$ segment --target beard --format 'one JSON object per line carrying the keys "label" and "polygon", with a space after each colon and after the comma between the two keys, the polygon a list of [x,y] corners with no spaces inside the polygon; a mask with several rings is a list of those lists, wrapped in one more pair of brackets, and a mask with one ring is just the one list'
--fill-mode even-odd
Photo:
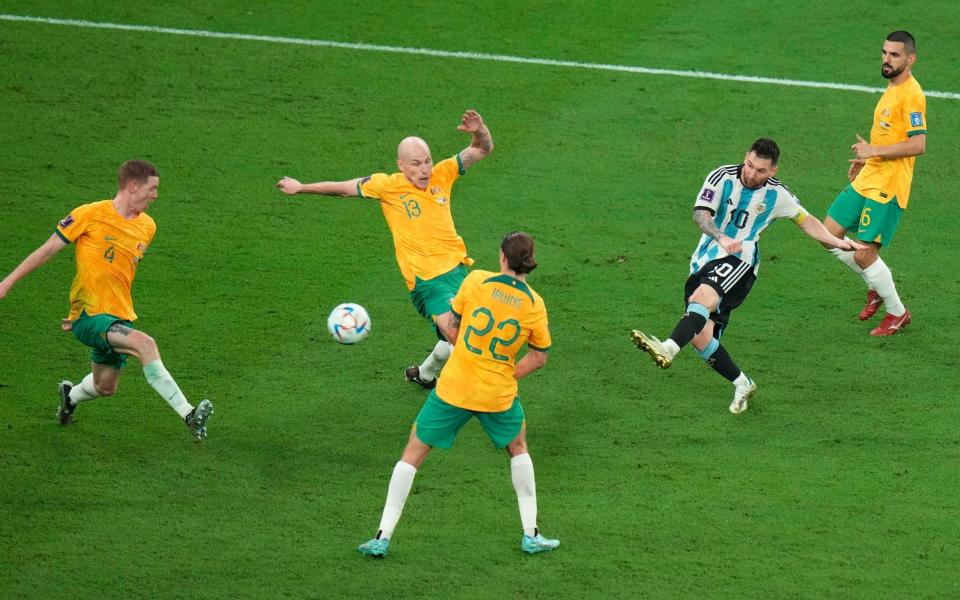
{"label": "beard", "polygon": [[891,65],[883,64],[881,70],[882,77],[886,79],[890,79],[894,78],[904,72],[905,66],[898,69],[894,69]]}

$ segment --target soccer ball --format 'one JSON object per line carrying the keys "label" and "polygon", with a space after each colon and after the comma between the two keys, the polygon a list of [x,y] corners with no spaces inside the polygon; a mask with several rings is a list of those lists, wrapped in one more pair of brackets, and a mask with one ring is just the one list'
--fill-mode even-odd
{"label": "soccer ball", "polygon": [[369,335],[371,328],[371,320],[366,310],[360,305],[353,303],[342,303],[335,307],[328,317],[328,329],[332,337],[341,344],[355,344],[361,342]]}

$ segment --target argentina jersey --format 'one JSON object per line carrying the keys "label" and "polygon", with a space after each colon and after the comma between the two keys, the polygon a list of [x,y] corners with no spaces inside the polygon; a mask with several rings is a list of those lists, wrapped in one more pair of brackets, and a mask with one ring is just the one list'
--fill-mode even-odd
{"label": "argentina jersey", "polygon": [[[797,199],[780,181],[772,177],[760,188],[752,189],[743,185],[740,176],[742,165],[725,165],[716,169],[707,176],[696,200],[695,209],[705,209],[713,215],[714,223],[722,234],[741,242],[742,250],[733,255],[751,266],[756,275],[760,258],[758,242],[762,232],[778,218],[789,218],[798,222],[808,214]],[[708,262],[729,255],[716,240],[703,233],[691,257],[690,273],[696,273]]]}

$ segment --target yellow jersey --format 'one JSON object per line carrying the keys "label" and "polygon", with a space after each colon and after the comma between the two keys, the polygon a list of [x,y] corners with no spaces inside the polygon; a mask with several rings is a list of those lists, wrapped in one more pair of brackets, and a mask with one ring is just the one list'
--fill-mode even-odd
{"label": "yellow jersey", "polygon": [[[922,89],[913,76],[897,86],[889,86],[878,101],[874,114],[874,120],[870,135],[870,145],[884,146],[902,142],[914,135],[927,133],[927,124],[925,115],[926,101]],[[908,204],[916,156],[893,159],[870,157],[851,185],[862,196],[884,204],[896,199],[900,207],[905,209]]]}
{"label": "yellow jersey", "polygon": [[142,213],[133,219],[124,219],[116,210],[111,199],[79,206],[57,224],[56,233],[67,243],[75,243],[76,275],[71,286],[69,319],[74,320],[83,312],[89,315],[108,314],[130,321],[137,319],[131,296],[131,288],[136,270],[155,234],[156,224],[148,214]]}
{"label": "yellow jersey", "polygon": [[467,256],[465,244],[455,229],[450,207],[452,185],[464,172],[459,154],[434,165],[426,190],[422,190],[413,185],[402,173],[387,174],[377,173],[361,179],[357,186],[358,197],[378,199],[394,241],[396,258],[409,290],[414,288],[418,279],[428,280],[448,272],[460,264],[472,265],[474,261]]}
{"label": "yellow jersey", "polygon": [[475,270],[465,279],[451,305],[452,310],[461,316],[459,335],[449,361],[444,368],[436,390],[437,396],[449,404],[477,412],[501,412],[509,409],[517,395],[518,384],[515,375],[515,357],[525,342],[531,350],[548,351],[552,342],[548,326],[547,310],[541,297],[526,283],[506,274]]}

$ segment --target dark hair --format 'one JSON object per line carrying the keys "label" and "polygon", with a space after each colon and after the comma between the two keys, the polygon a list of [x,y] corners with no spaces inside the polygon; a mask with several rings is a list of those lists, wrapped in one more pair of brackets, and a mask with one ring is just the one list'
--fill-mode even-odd
{"label": "dark hair", "polygon": [[750,148],[750,151],[755,153],[758,158],[765,158],[771,160],[772,165],[777,165],[779,159],[780,153],[779,147],[774,140],[767,138],[759,138],[754,142]]}
{"label": "dark hair", "polygon": [[514,231],[505,235],[501,244],[501,249],[506,259],[509,268],[513,271],[519,274],[524,274],[532,271],[537,267],[537,263],[534,257],[534,242],[533,238],[524,232]]}
{"label": "dark hair", "polygon": [[908,32],[903,30],[898,30],[889,34],[886,38],[887,41],[897,42],[904,44],[904,48],[907,55],[916,54],[916,42],[914,36]]}
{"label": "dark hair", "polygon": [[156,167],[152,164],[143,160],[129,160],[122,164],[117,174],[118,186],[119,189],[124,188],[128,182],[133,181],[140,183],[145,183],[149,177],[154,176],[159,177],[159,173]]}

